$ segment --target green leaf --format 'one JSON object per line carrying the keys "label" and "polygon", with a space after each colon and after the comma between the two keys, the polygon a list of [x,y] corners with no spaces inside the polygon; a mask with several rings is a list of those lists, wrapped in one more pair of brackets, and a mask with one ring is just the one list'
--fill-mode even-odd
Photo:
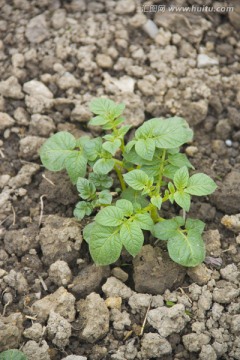
{"label": "green leaf", "polygon": [[123,104],[117,104],[112,101],[113,100],[102,98],[99,98],[92,100],[89,107],[90,109],[94,114],[101,115],[106,118],[110,119],[114,119],[119,117],[122,113],[124,111],[125,105]]}
{"label": "green leaf", "polygon": [[178,169],[179,168],[170,164],[168,166],[167,164],[164,168],[163,173],[164,176],[172,180],[173,180],[175,174]]}
{"label": "green leaf", "polygon": [[89,122],[89,125],[96,126],[98,126],[105,125],[108,121],[109,120],[101,116],[95,116],[97,117],[93,117]]}
{"label": "green leaf", "polygon": [[162,198],[159,194],[158,196],[152,196],[151,199],[151,203],[155,206],[160,210],[162,203]]}
{"label": "green leaf", "polygon": [[136,143],[136,141],[134,140],[129,141],[128,143],[125,147],[125,153],[129,153],[129,152],[133,147]]}
{"label": "green leaf", "polygon": [[131,202],[127,200],[123,199],[119,199],[121,200],[117,200],[116,205],[119,208],[123,211],[124,216],[131,216],[133,213],[133,206]]}
{"label": "green leaf", "polygon": [[173,117],[168,119],[156,118],[147,121],[136,131],[135,136],[137,140],[142,138],[143,139],[151,138],[155,140],[155,146],[162,149],[169,149],[178,147],[192,139],[193,133],[185,120],[179,117]]}
{"label": "green leaf", "polygon": [[100,210],[98,214],[96,215],[95,220],[98,224],[105,226],[114,227],[121,225],[123,221],[124,215],[123,211],[119,208],[115,206],[109,206],[105,208]]}
{"label": "green leaf", "polygon": [[142,190],[147,184],[149,179],[146,173],[141,170],[133,170],[123,175],[125,182],[131,187],[136,190]]}
{"label": "green leaf", "polygon": [[152,162],[151,162],[140,157],[136,152],[135,148],[133,148],[127,152],[126,151],[123,153],[123,157],[125,161],[131,163],[135,165],[142,165],[147,163],[148,165],[152,165]]}
{"label": "green leaf", "polygon": [[114,156],[116,152],[119,148],[121,144],[121,140],[117,139],[113,140],[115,141],[107,141],[102,145],[103,149],[104,149],[110,153]]}
{"label": "green leaf", "polygon": [[144,214],[138,213],[140,214],[136,214],[134,220],[135,218],[135,222],[137,222],[141,229],[146,230],[147,230],[151,231],[154,225],[154,223],[149,213],[142,213]]}
{"label": "green leaf", "polygon": [[88,141],[92,139],[88,136],[81,136],[80,138],[76,139],[76,147],[81,148],[79,149],[83,149],[83,148],[87,141],[88,143]]}
{"label": "green leaf", "polygon": [[194,230],[190,229],[187,235],[179,232],[177,235],[172,238],[170,238],[167,244],[169,255],[172,260],[181,265],[188,267],[194,267],[204,261],[205,255],[205,250],[204,243],[202,239],[200,234]]}
{"label": "green leaf", "polygon": [[12,350],[7,350],[3,352],[0,353],[0,360],[27,360],[27,358],[24,353],[21,352],[21,351],[14,349],[10,349]]}
{"label": "green leaf", "polygon": [[55,171],[59,171],[65,168],[65,162],[68,157],[72,154],[74,149],[76,146],[76,141],[73,135],[67,132],[60,132],[50,137],[45,143],[44,143],[40,149],[40,157],[43,164],[48,170]]}
{"label": "green leaf", "polygon": [[89,199],[93,197],[93,194],[94,196],[96,192],[96,188],[95,185],[88,180],[84,178],[78,178],[77,183],[77,189],[79,192],[82,199]]}
{"label": "green leaf", "polygon": [[154,155],[155,149],[155,142],[153,139],[149,138],[145,139],[141,139],[136,142],[135,149],[137,154],[144,159],[148,160],[152,160]]}
{"label": "green leaf", "polygon": [[119,227],[117,228],[110,227],[98,225],[94,227],[94,230],[89,241],[89,247],[90,253],[94,261],[98,265],[102,265],[102,266],[111,264],[118,260],[120,256],[122,248],[122,243],[120,239],[119,231]]}
{"label": "green leaf", "polygon": [[103,175],[108,173],[113,169],[115,162],[113,159],[109,159],[103,158],[98,160],[97,161],[93,167],[93,171],[97,173],[98,174],[103,174]]}
{"label": "green leaf", "polygon": [[176,235],[178,228],[184,225],[184,219],[181,217],[176,217],[174,218],[169,220],[165,220],[158,223],[154,226],[153,235],[157,238],[161,240],[168,240]]}
{"label": "green leaf", "polygon": [[102,148],[102,139],[100,138],[96,138],[90,140],[84,144],[84,153],[85,153],[88,160],[92,161],[96,160],[97,157],[100,156]]}
{"label": "green leaf", "polygon": [[76,184],[78,178],[80,177],[84,177],[86,174],[87,163],[87,159],[85,157],[82,153],[83,152],[74,151],[71,155],[70,154],[66,160],[66,164],[65,162],[67,172],[73,184]]}
{"label": "green leaf", "polygon": [[142,231],[138,223],[136,222],[127,221],[121,226],[120,233],[120,238],[122,242],[122,243],[126,249],[132,256],[136,256],[140,251],[142,247],[144,240],[143,232]]}
{"label": "green leaf", "polygon": [[94,229],[97,224],[94,222],[92,222],[88,224],[84,227],[83,232],[83,237],[86,242],[89,243],[92,235],[94,231]]}
{"label": "green leaf", "polygon": [[177,153],[177,154],[170,155],[169,154],[167,159],[170,164],[179,168],[186,166],[186,167],[194,169],[193,165],[191,164],[186,155],[181,153]]}
{"label": "green leaf", "polygon": [[191,203],[191,199],[190,195],[183,191],[178,191],[174,193],[174,199],[177,204],[183,209],[188,212],[190,208]]}
{"label": "green leaf", "polygon": [[216,190],[217,186],[215,182],[208,176],[206,174],[200,173],[198,174],[194,174],[194,175],[190,177],[187,186],[188,187],[184,190],[188,193],[192,195],[203,196],[208,195],[212,193]]}
{"label": "green leaf", "polygon": [[155,118],[144,122],[136,131],[135,133],[135,137],[137,140],[141,139],[154,138],[155,130],[158,126],[160,120],[160,122],[164,120],[163,118]]}
{"label": "green leaf", "polygon": [[89,174],[89,180],[95,184],[96,188],[109,188],[111,187],[113,183],[113,179],[110,177],[106,175],[102,174],[97,174],[93,172]]}
{"label": "green leaf", "polygon": [[101,191],[98,195],[98,203],[101,204],[106,205],[111,204],[112,200],[112,196],[109,190],[105,190]]}
{"label": "green leaf", "polygon": [[134,207],[136,203],[137,204],[141,204],[140,205],[142,208],[148,205],[149,202],[147,200],[145,196],[142,196],[140,192],[135,190],[131,188],[127,188],[122,192],[121,197],[123,199],[129,200],[133,205]]}
{"label": "green leaf", "polygon": [[174,185],[170,182],[168,184],[168,188],[171,194],[174,194],[176,190],[175,189]]}
{"label": "green leaf", "polygon": [[131,129],[131,125],[126,125],[122,126],[122,127],[118,129],[118,136],[122,137]]}
{"label": "green leaf", "polygon": [[187,186],[189,178],[189,175],[188,170],[186,166],[185,166],[176,171],[176,172],[174,176],[174,184],[178,190],[182,190]]}
{"label": "green leaf", "polygon": [[202,220],[188,218],[186,221],[186,222],[185,226],[187,230],[191,230],[190,229],[194,230],[200,234],[202,234],[203,231],[205,226],[205,223],[201,221]]}
{"label": "green leaf", "polygon": [[75,217],[79,220],[83,219],[85,215],[89,215],[88,216],[92,213],[93,209],[91,203],[83,201],[77,203],[73,213]]}
{"label": "green leaf", "polygon": [[122,123],[126,121],[127,120],[123,117],[119,117],[115,120],[114,121],[113,123],[114,125],[116,127]]}

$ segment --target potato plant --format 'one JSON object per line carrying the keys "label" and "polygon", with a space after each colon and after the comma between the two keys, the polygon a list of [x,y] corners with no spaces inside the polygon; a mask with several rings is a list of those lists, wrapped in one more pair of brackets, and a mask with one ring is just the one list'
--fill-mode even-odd
{"label": "potato plant", "polygon": [[[107,98],[94,99],[90,104],[90,110],[96,115],[90,120],[89,125],[101,127],[104,132],[103,136],[94,138],[82,137],[77,139],[71,134],[67,132],[60,132],[50,137],[43,145],[40,150],[41,161],[46,168],[52,171],[66,170],[71,180],[76,186],[81,200],[75,205],[74,216],[80,220],[87,216],[94,215],[94,220],[84,228],[83,235],[88,244],[91,255],[95,263],[99,265],[106,265],[115,262],[120,257],[123,246],[133,257],[139,253],[144,242],[144,230],[149,231],[158,239],[166,241],[169,254],[172,260],[184,266],[191,267],[196,266],[204,260],[205,256],[204,242],[201,235],[204,229],[205,224],[197,219],[192,219],[185,216],[190,208],[192,196],[203,196],[211,194],[217,188],[215,183],[208,175],[201,173],[188,174],[194,169],[186,155],[180,152],[180,146],[192,140],[193,132],[183,118],[177,116],[170,118],[154,118],[144,122],[135,132],[133,139],[125,144],[125,137],[132,126],[124,124],[125,119],[122,115],[125,108],[124,104],[117,104]],[[163,203],[168,201],[172,204],[176,203],[183,211],[183,215],[168,219],[161,218],[161,207]],[[111,175],[114,170],[117,176],[118,184],[113,187],[113,179]]]}

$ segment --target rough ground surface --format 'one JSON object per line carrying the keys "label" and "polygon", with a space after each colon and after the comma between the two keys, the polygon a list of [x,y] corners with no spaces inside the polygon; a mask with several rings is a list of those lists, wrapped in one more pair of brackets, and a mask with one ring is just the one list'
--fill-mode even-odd
{"label": "rough ground surface", "polygon": [[[240,151],[240,63],[240,8],[238,0],[233,3],[235,7],[233,13],[141,13],[139,0],[87,0],[62,1],[58,0],[0,0],[0,62],[0,293],[0,351],[10,348],[21,348],[30,360],[75,360],[176,359],[227,360],[240,359],[239,247],[240,239]],[[94,131],[86,124],[91,116],[86,105],[92,97],[102,95],[125,102],[127,120],[136,127],[150,117],[178,115],[184,116],[195,130],[194,142],[183,149],[190,157],[197,170],[205,172],[214,178],[220,188],[209,198],[194,199],[190,215],[207,222],[205,237],[208,256],[205,263],[197,268],[186,270],[172,264],[163,249],[154,250],[148,240],[143,255],[133,260],[125,256],[122,261],[129,266],[121,268],[121,262],[111,267],[97,269],[91,262],[86,245],[82,243],[81,226],[72,217],[73,207],[79,197],[64,173],[53,174],[40,167],[38,149],[47,137],[57,131],[67,130],[78,136]],[[168,217],[179,212],[179,208],[171,209],[165,206],[164,213]],[[201,5],[201,1],[175,1],[179,5]],[[212,5],[213,1],[207,0],[204,5]],[[145,318],[145,327],[141,330]]]}

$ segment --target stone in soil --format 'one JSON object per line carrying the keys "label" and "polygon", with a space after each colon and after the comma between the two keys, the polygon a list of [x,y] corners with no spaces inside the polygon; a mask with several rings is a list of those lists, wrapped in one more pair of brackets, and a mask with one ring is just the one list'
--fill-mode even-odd
{"label": "stone in soil", "polygon": [[130,327],[131,323],[130,316],[130,314],[125,311],[122,311],[122,312],[115,308],[116,309],[112,309],[110,315],[110,321],[112,322],[113,326],[114,329],[118,331],[123,331],[126,327]]}
{"label": "stone in soil", "polygon": [[30,119],[29,115],[26,110],[22,107],[17,107],[13,114],[14,118],[15,119],[17,124],[23,126],[27,126],[29,125],[29,121]]}
{"label": "stone in soil", "polygon": [[110,309],[116,309],[121,310],[122,302],[122,298],[120,297],[108,297],[105,301],[106,306]]}
{"label": "stone in soil", "polygon": [[24,276],[21,272],[16,272],[15,270],[11,269],[9,273],[3,277],[4,282],[10,286],[12,288],[19,294],[24,294],[28,293],[28,283]]}
{"label": "stone in soil", "polygon": [[221,280],[216,283],[216,286],[213,291],[213,300],[218,303],[223,304],[228,304],[230,303],[239,296],[240,292],[240,290],[238,286],[224,280]]}
{"label": "stone in soil", "polygon": [[58,87],[62,90],[67,90],[71,88],[77,88],[81,86],[80,80],[76,79],[71,73],[67,72],[65,72],[57,81],[57,83]]}
{"label": "stone in soil", "polygon": [[133,293],[133,291],[122,282],[114,277],[111,277],[107,279],[106,283],[102,286],[102,290],[107,297],[120,297],[123,299],[129,299]]}
{"label": "stone in soil", "polygon": [[123,282],[126,282],[128,279],[128,274],[119,267],[116,267],[112,269],[112,275],[118,279]]}
{"label": "stone in soil", "polygon": [[160,248],[156,247],[154,248],[150,245],[144,245],[140,253],[134,258],[133,262],[134,272],[133,277],[135,285],[135,290],[139,292],[145,293],[156,294],[163,294],[166,289],[175,287],[180,286],[185,276],[186,270],[181,266],[172,261],[167,254],[168,253],[161,252]]}
{"label": "stone in soil", "polygon": [[19,188],[23,186],[28,185],[31,183],[32,178],[40,168],[39,164],[31,163],[22,166],[20,170],[16,176],[11,178],[8,184],[10,187],[15,188]]}
{"label": "stone in soil", "polygon": [[180,332],[190,320],[189,316],[185,313],[185,306],[182,304],[177,304],[169,308],[165,307],[165,306],[154,309],[149,311],[147,317],[148,322],[153,328],[157,330],[160,335],[165,338],[171,334]]}
{"label": "stone in soil", "polygon": [[236,233],[240,233],[240,213],[238,214],[228,216],[230,215],[227,215],[223,216],[222,220],[221,218],[221,223],[227,228],[230,230],[235,232]]}
{"label": "stone in soil", "polygon": [[13,313],[7,317],[1,316],[0,317],[0,352],[6,350],[10,348],[11,349],[18,348],[20,344],[21,339],[23,330],[23,318],[21,314],[22,313]]}
{"label": "stone in soil", "polygon": [[24,330],[23,334],[25,338],[33,340],[37,342],[40,340],[43,335],[44,330],[42,325],[39,323],[33,323],[33,325],[31,327]]}
{"label": "stone in soil", "polygon": [[203,345],[201,351],[199,355],[199,359],[202,360],[215,360],[217,359],[217,355],[214,349],[211,345],[207,344],[209,345]]}
{"label": "stone in soil", "polygon": [[58,9],[56,10],[55,10],[52,16],[51,21],[53,28],[56,30],[60,29],[64,27],[66,22],[66,10],[64,9]]}
{"label": "stone in soil", "polygon": [[81,247],[82,242],[82,238],[81,231],[79,224],[74,219],[70,218],[63,218],[59,216],[55,215],[50,215],[45,218],[43,227],[40,231],[39,236],[39,240],[43,256],[42,260],[44,264],[49,265],[58,260],[63,260],[67,262],[67,263],[77,259],[79,256],[79,251]]}
{"label": "stone in soil", "polygon": [[70,322],[74,321],[75,317],[75,307],[74,309],[75,300],[74,296],[67,291],[64,287],[60,287],[58,290],[51,294],[46,296],[43,298],[34,302],[32,306],[33,311],[37,316],[38,320],[42,322],[46,321],[51,311],[53,311],[66,319]]}
{"label": "stone in soil", "polygon": [[238,270],[237,266],[234,264],[230,264],[225,267],[221,269],[220,270],[221,277],[225,280],[235,283],[237,283],[240,279],[240,272]]}
{"label": "stone in soil", "polygon": [[215,204],[218,209],[229,215],[238,213],[239,211],[240,195],[239,189],[240,177],[240,171],[232,170],[225,178],[219,187],[211,197]]}
{"label": "stone in soil", "polygon": [[49,31],[47,26],[46,19],[44,14],[40,14],[29,21],[27,25],[25,35],[29,42],[33,43],[37,43],[37,44],[42,42],[47,38],[49,37]]}
{"label": "stone in soil", "polygon": [[27,228],[17,230],[13,230],[7,231],[4,237],[5,250],[11,255],[12,254],[16,254],[17,256],[21,256],[28,252],[29,250],[37,247],[38,246],[38,242],[36,238],[38,232],[38,228],[34,225],[31,225]]}
{"label": "stone in soil", "polygon": [[[152,302],[152,295],[148,294],[141,294],[135,293],[137,294],[134,294],[129,298],[128,303],[130,305],[132,313],[134,314],[139,313],[144,316],[146,312],[146,311]],[[163,306],[163,303],[162,304]]]}
{"label": "stone in soil", "polygon": [[41,82],[36,80],[32,80],[25,83],[24,83],[23,87],[24,93],[25,91],[28,95],[33,96],[39,97],[40,96],[45,97],[51,99],[53,98],[53,94],[52,93],[48,88],[48,87]]}
{"label": "stone in soil", "polygon": [[14,76],[12,76],[7,79],[8,80],[2,81],[0,83],[0,94],[5,97],[8,98],[19,99],[23,99],[24,97],[21,86],[18,81],[18,79]]}
{"label": "stone in soil", "polygon": [[72,274],[71,270],[66,262],[61,260],[58,260],[52,264],[51,265],[49,269],[49,279],[54,283],[59,286],[64,286],[68,285],[71,281],[72,277]]}
{"label": "stone in soil", "polygon": [[134,1],[132,0],[121,0],[117,2],[115,10],[115,13],[119,15],[124,15],[132,13],[135,9],[136,6]]}
{"label": "stone in soil", "polygon": [[44,340],[39,343],[36,342],[32,340],[30,340],[25,344],[21,350],[26,356],[28,360],[37,360],[35,359],[42,360],[51,360],[50,356],[49,355],[49,347],[46,341]]}
{"label": "stone in soil", "polygon": [[77,302],[77,309],[79,312],[79,327],[80,325],[79,339],[83,340],[89,343],[94,343],[102,338],[108,333],[109,329],[109,311],[103,299],[99,295],[95,293],[91,293],[91,294],[87,296],[85,300],[81,300]]}
{"label": "stone in soil", "polygon": [[24,159],[27,160],[31,161],[39,158],[39,150],[42,145],[45,141],[46,139],[41,137],[28,135],[27,136],[21,139],[19,143],[20,147],[19,148],[19,157]]}
{"label": "stone in soil", "polygon": [[203,237],[205,242],[207,255],[209,255],[217,257],[220,255],[221,255],[222,249],[221,251],[221,246],[220,235],[219,231],[217,229],[215,230],[209,230],[205,232],[204,233]]}
{"label": "stone in soil", "polygon": [[82,270],[80,272],[73,280],[71,286],[71,291],[75,294],[83,298],[90,294],[92,292],[96,292],[100,290],[102,282],[109,276],[110,272],[110,270],[108,266],[103,267],[99,267],[94,264],[92,264],[87,266]]}
{"label": "stone in soil", "polygon": [[166,339],[162,338],[159,334],[155,333],[147,333],[146,335],[145,333],[141,341],[141,351],[142,359],[146,359],[147,360],[151,358],[157,358],[164,355],[170,354],[172,353],[172,349],[171,345]]}
{"label": "stone in soil", "polygon": [[81,123],[83,123],[87,122],[92,118],[92,114],[91,111],[86,108],[87,107],[80,104],[76,104],[76,105],[72,111],[71,114],[71,121],[77,121]]}
{"label": "stone in soil", "polygon": [[13,118],[6,113],[2,112],[0,112],[0,132],[4,130],[9,127],[13,126],[15,122]]}
{"label": "stone in soil", "polygon": [[196,267],[190,268],[188,268],[187,273],[190,278],[199,285],[203,285],[207,283],[211,278],[211,271],[203,264],[201,264]]}
{"label": "stone in soil", "polygon": [[31,120],[29,126],[29,133],[32,135],[43,137],[47,137],[51,135],[50,134],[54,132],[56,128],[53,120],[49,116],[37,114],[33,114],[31,117]]}
{"label": "stone in soil", "polygon": [[191,333],[186,335],[185,335],[182,337],[183,343],[186,349],[190,352],[197,352],[201,350],[203,346],[209,344],[210,340],[210,336],[202,333],[202,334]]}
{"label": "stone in soil", "polygon": [[62,349],[63,348],[69,344],[69,339],[71,335],[71,326],[69,322],[64,318],[58,314],[53,311],[51,311],[49,317],[47,325],[47,333],[48,337],[52,342],[53,344]]}
{"label": "stone in soil", "polygon": [[127,120],[123,123],[125,124],[131,125],[134,127],[140,126],[144,121],[145,118],[144,107],[143,103],[140,96],[136,94],[132,93],[127,93],[123,92],[123,93],[116,95],[114,100],[117,102],[122,102],[124,103],[126,107],[124,111],[124,116]]}

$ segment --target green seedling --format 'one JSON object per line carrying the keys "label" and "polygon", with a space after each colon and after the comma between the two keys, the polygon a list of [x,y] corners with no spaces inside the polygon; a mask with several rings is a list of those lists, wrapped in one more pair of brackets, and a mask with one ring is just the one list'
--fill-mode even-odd
{"label": "green seedling", "polygon": [[[126,144],[124,139],[131,127],[124,124],[125,119],[121,116],[125,108],[124,104],[117,104],[108,99],[95,99],[90,104],[90,109],[96,116],[90,120],[90,125],[101,127],[106,133],[101,137],[92,138],[82,137],[77,139],[71,134],[67,132],[60,132],[50,137],[42,146],[40,152],[41,161],[46,168],[52,171],[66,170],[71,180],[76,186],[81,200],[76,205],[74,212],[75,217],[80,220],[89,215],[95,216],[94,221],[86,226],[83,231],[84,238],[88,244],[92,258],[97,265],[105,265],[113,263],[120,257],[123,246],[133,257],[139,253],[144,242],[144,230],[150,231],[156,238],[167,242],[168,251],[172,260],[184,266],[196,266],[204,260],[205,256],[204,243],[201,236],[205,225],[201,220],[185,218],[185,214],[190,210],[191,196],[204,196],[212,193],[216,188],[215,182],[208,176],[202,173],[190,175],[188,171],[194,169],[185,154],[181,153],[179,147],[192,140],[193,134],[186,121],[179,117],[165,118],[155,118],[144,122],[135,132],[133,139]],[[171,219],[163,219],[159,214],[163,203],[168,201],[172,204],[176,203],[183,211],[184,216],[178,216]],[[112,175],[115,170],[118,181],[113,181]],[[121,192],[116,191],[121,186]]]}

